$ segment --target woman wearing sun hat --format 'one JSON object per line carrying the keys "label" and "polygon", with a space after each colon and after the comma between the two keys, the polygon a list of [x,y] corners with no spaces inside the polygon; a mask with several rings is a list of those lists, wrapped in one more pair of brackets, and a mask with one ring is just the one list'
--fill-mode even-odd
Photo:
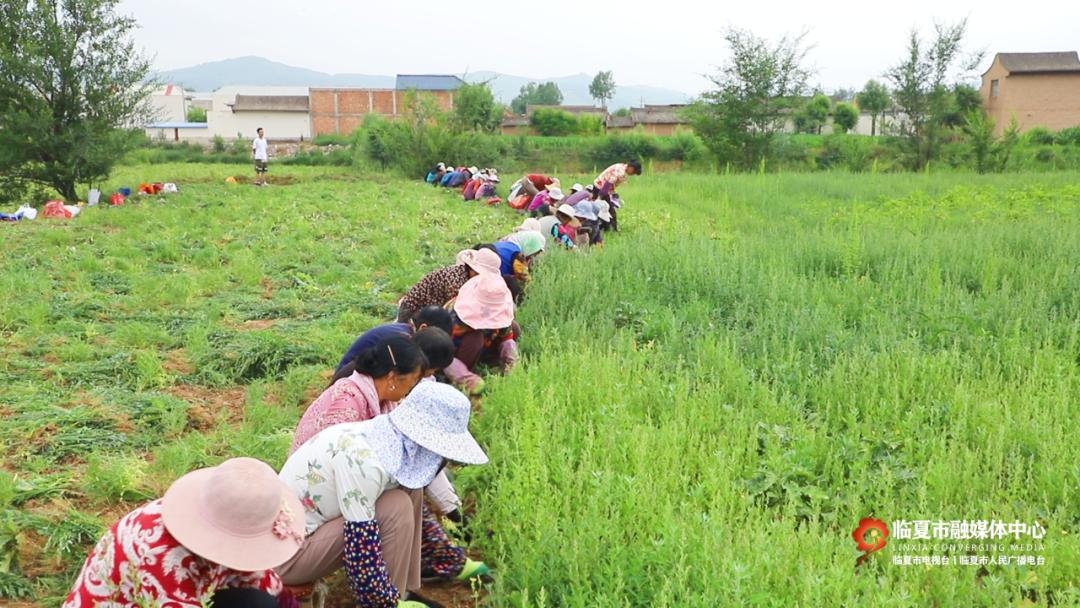
{"label": "woman wearing sun hat", "polygon": [[476,250],[468,249],[458,253],[455,265],[438,269],[424,276],[421,280],[408,290],[399,302],[398,322],[408,322],[416,312],[427,306],[443,306],[457,295],[459,289],[470,279],[480,273],[487,272],[498,273],[501,261],[496,253],[490,250]]}
{"label": "woman wearing sun hat", "polygon": [[448,460],[468,464],[485,464],[488,458],[467,429],[471,408],[468,398],[449,385],[426,381],[417,386],[391,413],[362,422],[338,424],[321,431],[288,458],[279,475],[303,505],[308,537],[298,554],[277,569],[286,584],[297,585],[313,582],[343,566],[359,606],[367,607],[408,606],[405,595],[420,588],[421,489],[430,484]]}
{"label": "woman wearing sun hat", "polygon": [[546,244],[542,234],[534,230],[516,232],[491,245],[500,258],[500,273],[505,277],[511,277],[522,285],[529,280],[529,269],[534,258],[545,250]]}
{"label": "woman wearing sun hat", "polygon": [[514,321],[514,300],[509,288],[501,277],[489,275],[478,275],[464,285],[455,299],[447,304],[452,313],[453,327],[451,334],[456,346],[455,361],[443,371],[451,381],[475,395],[483,391],[484,381],[475,371],[480,363],[486,361],[499,363],[506,372],[516,363],[518,356],[517,341],[520,335],[520,328]]}
{"label": "woman wearing sun hat", "polygon": [[[303,507],[297,497],[264,462],[249,458],[232,458],[215,467],[196,470],[176,480],[162,497],[127,513],[103,535],[87,559],[63,608],[92,608],[96,606],[161,606],[198,608],[212,601],[215,608],[240,605],[260,605],[256,597],[277,596],[282,606],[295,604],[273,569],[292,558],[301,547],[304,537]],[[217,591],[236,588],[247,591],[222,593]]]}
{"label": "woman wearing sun hat", "polygon": [[553,186],[542,191],[535,195],[525,210],[535,217],[541,217],[549,214],[549,207],[559,203],[566,197],[558,186]]}

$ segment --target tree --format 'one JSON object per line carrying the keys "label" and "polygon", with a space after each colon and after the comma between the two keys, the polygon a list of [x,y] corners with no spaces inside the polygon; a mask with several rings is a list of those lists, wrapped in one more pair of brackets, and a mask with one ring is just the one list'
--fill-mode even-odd
{"label": "tree", "polygon": [[452,121],[454,128],[460,131],[464,130],[486,132],[494,132],[501,123],[503,107],[496,102],[488,83],[464,84],[454,92],[454,104]]}
{"label": "tree", "polygon": [[784,36],[774,44],[745,30],[729,28],[724,35],[732,57],[710,79],[716,88],[703,94],[687,111],[686,115],[695,131],[721,162],[730,162],[745,168],[753,167],[771,155],[774,137],[783,127],[789,111],[805,91],[810,72],[802,66],[806,53],[802,35],[795,37]]}
{"label": "tree", "polygon": [[547,82],[540,84],[531,82],[521,87],[519,94],[511,103],[511,107],[514,113],[519,114],[524,114],[526,110],[527,105],[560,105],[564,97],[555,82]]}
{"label": "tree", "polygon": [[982,59],[983,53],[979,52],[963,57],[962,43],[967,24],[966,19],[952,25],[935,24],[935,37],[928,45],[924,44],[917,30],[912,30],[904,59],[887,72],[887,77],[893,85],[896,104],[907,117],[900,130],[906,137],[909,150],[909,166],[920,169],[937,156],[951,125],[949,119],[956,105],[958,81],[973,70]]}
{"label": "tree", "polygon": [[119,0],[17,0],[0,3],[0,180],[48,185],[69,200],[77,200],[76,186],[104,179],[135,140],[124,129],[144,125],[152,116],[148,100],[152,85],[147,80],[151,63],[136,50],[130,35],[136,24],[133,19],[115,14]]}
{"label": "tree", "polygon": [[187,110],[186,119],[188,122],[199,123],[207,123],[207,110],[203,108],[192,107]]}
{"label": "tree", "polygon": [[833,133],[845,133],[855,128],[859,117],[859,111],[851,104],[842,102],[837,104],[833,111]]}
{"label": "tree", "polygon": [[606,104],[608,100],[613,98],[616,90],[616,85],[612,71],[602,71],[597,73],[589,87],[590,96],[594,99],[599,101],[602,108],[606,111]]}
{"label": "tree", "polygon": [[870,114],[872,119],[871,130],[871,136],[877,135],[877,122],[879,117],[889,106],[891,102],[891,98],[888,89],[880,83],[874,80],[870,80],[866,84],[861,92],[858,93],[855,99],[856,103],[860,109]]}
{"label": "tree", "polygon": [[963,129],[968,144],[971,148],[976,170],[980,173],[986,173],[992,171],[1000,172],[1005,170],[1013,150],[1019,140],[1019,127],[1014,115],[1011,120],[1009,125],[1000,137],[994,137],[995,122],[986,115],[982,107],[972,110],[966,115]]}
{"label": "tree", "polygon": [[831,100],[823,94],[818,93],[799,111],[794,118],[796,131],[800,132],[820,134],[822,127],[826,124],[830,110],[832,106]]}

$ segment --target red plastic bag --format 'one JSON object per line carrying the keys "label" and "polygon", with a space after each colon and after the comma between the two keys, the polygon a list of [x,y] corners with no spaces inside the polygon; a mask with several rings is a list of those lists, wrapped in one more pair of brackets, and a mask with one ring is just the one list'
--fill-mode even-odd
{"label": "red plastic bag", "polygon": [[110,204],[114,206],[124,205],[125,198],[122,194],[118,193],[114,193],[110,199]]}
{"label": "red plastic bag", "polygon": [[492,206],[501,204],[503,202],[501,198],[497,196],[493,196],[486,199],[486,203]]}
{"label": "red plastic bag", "polygon": [[65,208],[63,201],[53,200],[46,203],[44,208],[43,217],[50,218],[56,218],[69,219],[73,217],[72,213]]}
{"label": "red plastic bag", "polygon": [[526,194],[523,194],[511,200],[508,200],[507,203],[511,208],[520,210],[525,209],[531,200],[530,196]]}
{"label": "red plastic bag", "polygon": [[158,194],[162,192],[164,188],[164,184],[160,182],[156,182],[151,184],[152,194]]}

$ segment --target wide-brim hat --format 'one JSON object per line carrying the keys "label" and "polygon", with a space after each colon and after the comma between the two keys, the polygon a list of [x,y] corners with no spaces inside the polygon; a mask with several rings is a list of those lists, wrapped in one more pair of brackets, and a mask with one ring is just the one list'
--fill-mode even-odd
{"label": "wide-brim hat", "polygon": [[593,205],[588,201],[582,201],[573,207],[575,217],[591,221],[597,219],[597,216],[593,209]]}
{"label": "wide-brim hat", "polygon": [[471,407],[468,397],[450,385],[436,382],[424,382],[417,385],[397,406],[388,416],[390,422],[406,437],[422,447],[446,459],[466,464],[480,465],[488,462],[488,457],[468,429]]}
{"label": "wide-brim hat", "polygon": [[580,221],[577,217],[575,209],[573,206],[563,203],[556,209],[557,213],[561,213],[571,218],[571,223],[576,226],[580,226]]}
{"label": "wide-brim hat", "polygon": [[275,568],[292,558],[300,548],[305,534],[304,509],[294,492],[281,481],[269,465],[253,458],[234,458],[216,466],[193,471],[177,479],[168,489],[162,499],[162,521],[167,531],[185,548],[210,562],[243,572],[253,572]]}
{"label": "wide-brim hat", "polygon": [[523,220],[522,224],[514,228],[514,232],[528,231],[532,230],[537,231],[541,231],[541,224],[537,218],[528,218]]}
{"label": "wide-brim hat", "polygon": [[482,248],[478,250],[469,249],[460,251],[457,255],[456,259],[457,265],[465,265],[479,274],[490,274],[501,275],[501,259],[497,253],[486,248]]}
{"label": "wide-brim hat", "polygon": [[561,183],[559,178],[551,178],[551,183],[546,185],[545,189],[549,190],[561,188]]}
{"label": "wide-brim hat", "polygon": [[575,193],[581,191],[585,188],[582,184],[578,183],[574,183],[571,187],[570,191]]}
{"label": "wide-brim hat", "polygon": [[478,174],[479,173],[479,169],[475,166],[471,166],[467,168],[468,172],[474,175]]}
{"label": "wide-brim hat", "polygon": [[549,198],[555,201],[562,201],[565,197],[561,189],[557,187],[549,188],[548,195],[549,193]]}
{"label": "wide-brim hat", "polygon": [[609,204],[605,201],[596,201],[594,204],[596,208],[596,212],[599,219],[606,222],[610,222],[612,219],[609,208]]}
{"label": "wide-brim hat", "polygon": [[503,329],[511,325],[514,318],[514,304],[512,295],[501,275],[486,273],[469,279],[460,289],[453,307],[459,319],[471,328],[478,330]]}
{"label": "wide-brim hat", "polygon": [[439,170],[444,170],[446,169],[446,165],[443,163],[441,162],[437,164],[436,167]]}

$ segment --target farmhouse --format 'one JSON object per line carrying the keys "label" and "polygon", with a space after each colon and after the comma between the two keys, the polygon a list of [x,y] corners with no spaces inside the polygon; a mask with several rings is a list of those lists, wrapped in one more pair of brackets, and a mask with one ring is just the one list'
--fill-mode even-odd
{"label": "farmhouse", "polygon": [[622,117],[610,116],[607,122],[607,132],[612,133],[624,132],[632,130],[640,130],[647,134],[665,136],[673,135],[678,132],[689,130],[688,122],[681,116],[681,111],[687,107],[683,104],[655,105],[647,104],[639,108],[630,108],[630,117]]}
{"label": "farmhouse", "polygon": [[983,74],[980,92],[989,115],[996,123],[997,133],[1003,132],[1014,115],[1022,131],[1038,126],[1056,130],[1080,125],[1080,60],[1076,51],[1064,52],[1016,53],[998,53],[988,70]]}

